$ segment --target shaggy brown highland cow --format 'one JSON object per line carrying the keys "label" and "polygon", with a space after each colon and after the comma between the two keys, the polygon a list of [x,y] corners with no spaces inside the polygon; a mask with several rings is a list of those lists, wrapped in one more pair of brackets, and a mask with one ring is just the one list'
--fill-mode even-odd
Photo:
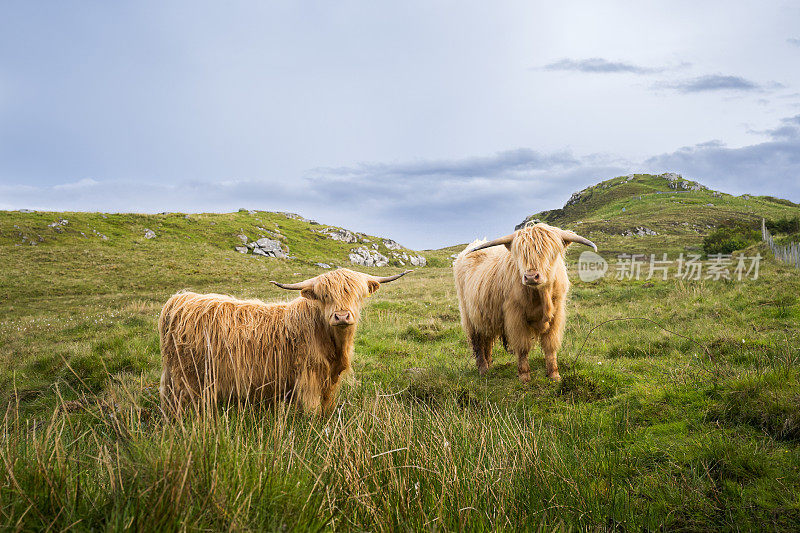
{"label": "shaggy brown highland cow", "polygon": [[544,353],[547,377],[559,381],[557,353],[562,341],[565,324],[565,302],[570,285],[564,261],[566,247],[574,241],[597,249],[594,243],[574,233],[544,224],[536,224],[519,230],[507,236],[488,242],[481,240],[473,242],[458,255],[453,266],[456,287],[458,295],[462,326],[470,342],[480,374],[484,376],[492,362],[491,352],[494,341],[500,336],[506,349],[517,357],[518,375],[522,381],[530,381],[528,354],[537,337]]}
{"label": "shaggy brown highland cow", "polygon": [[229,296],[183,292],[174,295],[167,301],[160,315],[159,328],[163,369],[160,387],[161,400],[166,410],[180,413],[187,404],[214,403],[218,401],[259,402],[267,400],[296,398],[307,411],[316,412],[329,409],[334,403],[342,375],[350,370],[354,339],[363,299],[378,290],[381,283],[390,282],[411,271],[388,277],[377,277],[345,269],[339,269],[292,285],[271,282],[284,289],[300,291],[300,297],[286,303],[265,303],[259,300],[240,300]]}

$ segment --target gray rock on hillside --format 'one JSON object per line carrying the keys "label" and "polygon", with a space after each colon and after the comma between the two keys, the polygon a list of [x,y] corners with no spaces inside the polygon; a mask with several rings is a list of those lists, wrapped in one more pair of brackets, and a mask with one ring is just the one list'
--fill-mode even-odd
{"label": "gray rock on hillside", "polygon": [[629,229],[622,233],[623,236],[654,236],[659,234],[655,231],[645,227],[637,227],[632,230]]}
{"label": "gray rock on hillside", "polygon": [[390,263],[387,257],[374,250],[371,250],[365,247],[358,247],[360,248],[351,249],[349,256],[351,263],[362,266],[373,267],[381,267],[386,266]]}
{"label": "gray rock on hillside", "polygon": [[386,248],[390,250],[399,250],[403,248],[400,244],[395,241],[391,239],[383,239],[383,243]]}
{"label": "gray rock on hillside", "polygon": [[58,219],[60,220],[54,222],[50,224],[48,224],[48,227],[53,228],[56,232],[61,233],[63,233],[63,227],[69,224],[69,221],[66,219]]}
{"label": "gray rock on hillside", "polygon": [[155,232],[153,230],[149,229],[145,229],[144,233],[144,237],[147,239],[152,239],[156,237],[157,236]]}
{"label": "gray rock on hillside", "polygon": [[688,180],[687,180],[679,174],[671,172],[669,172],[659,175],[668,181],[668,185],[671,189],[689,191],[694,191],[705,190],[708,188],[698,183]]}
{"label": "gray rock on hillside", "polygon": [[304,222],[314,225],[318,225],[318,222],[311,219],[308,219],[298,214],[289,212],[279,212],[281,211],[275,213],[285,216],[287,218]]}
{"label": "gray rock on hillside", "polygon": [[399,262],[402,267],[409,263],[414,266],[426,266],[427,262],[426,258],[421,255],[417,255],[413,254],[409,255],[407,252],[403,251],[404,252],[391,252],[391,254],[397,262]]}
{"label": "gray rock on hillside", "polygon": [[332,240],[350,243],[357,243],[362,235],[356,233],[349,230],[338,228],[325,228],[320,230],[315,230],[316,232],[326,236]]}
{"label": "gray rock on hillside", "polygon": [[266,238],[261,238],[256,241],[250,243],[247,247],[252,248],[253,254],[267,257],[282,258],[286,258],[287,254],[283,250],[280,241],[270,239],[265,237]]}

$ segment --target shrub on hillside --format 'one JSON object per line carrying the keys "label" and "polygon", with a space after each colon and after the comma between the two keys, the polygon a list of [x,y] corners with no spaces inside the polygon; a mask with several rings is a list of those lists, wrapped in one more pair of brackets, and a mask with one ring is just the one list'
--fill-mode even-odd
{"label": "shrub on hillside", "polygon": [[796,216],[792,218],[787,216],[774,220],[770,220],[766,221],[766,227],[771,233],[778,234],[791,234],[800,233],[800,217]]}
{"label": "shrub on hillside", "polygon": [[718,254],[729,254],[734,251],[742,249],[759,241],[761,238],[759,231],[741,222],[735,222],[726,224],[719,227],[715,231],[704,238],[703,243],[703,250],[707,255]]}

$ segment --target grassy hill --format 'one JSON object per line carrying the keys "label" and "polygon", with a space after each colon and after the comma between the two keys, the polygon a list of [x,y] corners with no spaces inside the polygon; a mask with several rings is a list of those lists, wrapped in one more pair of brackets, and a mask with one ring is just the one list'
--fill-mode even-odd
{"label": "grassy hill", "polygon": [[646,247],[657,248],[666,252],[691,251],[700,249],[703,237],[721,225],[739,222],[759,228],[762,218],[773,219],[800,216],[800,206],[790,201],[769,196],[733,195],[709,189],[699,183],[687,180],[672,172],[660,175],[636,174],[608,179],[574,194],[562,208],[535,213],[526,218],[518,227],[529,221],[537,220],[576,231],[601,244],[607,255],[623,252],[640,251]]}
{"label": "grassy hill", "polygon": [[[297,214],[241,210],[236,213],[207,213],[199,214],[165,213],[156,215],[88,213],[84,212],[20,212],[0,211],[0,246],[40,246],[44,247],[69,246],[78,249],[132,250],[143,247],[178,250],[194,247],[234,252],[236,247],[241,247],[260,238],[267,238],[279,241],[288,256],[301,264],[326,263],[332,265],[346,266],[351,264],[348,258],[351,249],[365,247],[378,252],[387,257],[391,266],[401,266],[408,262],[397,258],[393,253],[417,254],[387,238],[381,238],[356,232],[306,219]],[[148,230],[152,232],[150,239],[146,235]]]}
{"label": "grassy hill", "polygon": [[[316,261],[345,266],[350,248],[375,243],[343,243],[314,232],[325,226],[275,213],[135,215],[0,212],[0,401],[6,411],[0,427],[0,529],[157,530],[463,530],[570,529],[795,530],[800,519],[800,284],[798,271],[771,259],[762,244],[745,251],[766,256],[758,280],[604,279],[585,284],[573,273],[565,343],[559,355],[562,382],[547,381],[538,347],[531,354],[532,382],[519,383],[513,358],[495,345],[493,367],[485,379],[479,377],[461,328],[448,257],[461,247],[422,252],[429,265],[385,286],[367,301],[356,339],[354,381],[344,386],[334,413],[317,420],[284,405],[249,410],[223,409],[213,418],[189,418],[175,425],[162,419],[157,391],[161,363],[155,321],[163,301],[180,288],[281,301],[295,296],[267,283],[271,279],[294,281],[322,272]],[[779,217],[798,209],[780,200],[732,197],[704,190],[660,194],[666,178],[639,176],[605,181],[561,210],[535,215],[595,238],[603,252],[688,249],[725,217]],[[272,259],[234,252],[241,232],[251,239],[278,233],[293,259]],[[641,225],[659,235],[624,237],[621,232]],[[395,266],[369,272],[396,272]]]}

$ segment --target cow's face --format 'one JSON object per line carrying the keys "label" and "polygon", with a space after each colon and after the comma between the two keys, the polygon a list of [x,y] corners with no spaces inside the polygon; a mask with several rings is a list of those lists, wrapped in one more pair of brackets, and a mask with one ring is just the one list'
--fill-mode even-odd
{"label": "cow's face", "polygon": [[551,230],[549,226],[543,225],[537,225],[518,230],[510,245],[509,249],[517,264],[521,283],[526,286],[537,287],[545,287],[552,283],[555,276],[555,266],[563,256],[567,244],[556,231]]}
{"label": "cow's face", "polygon": [[384,277],[374,276],[345,269],[339,269],[302,282],[293,284],[283,284],[271,282],[282,288],[301,291],[301,296],[307,299],[319,308],[323,316],[330,326],[338,328],[345,328],[355,326],[360,318],[360,312],[364,299],[378,290],[382,283],[388,283],[411,271],[392,276]]}
{"label": "cow's face", "polygon": [[563,256],[566,248],[571,242],[580,243],[593,248],[597,251],[596,245],[587,239],[572,232],[541,223],[526,227],[506,236],[486,242],[481,242],[466,253],[471,253],[488,248],[502,245],[507,248],[518,268],[520,282],[524,285],[534,287],[546,287],[554,281],[556,267],[563,262]]}
{"label": "cow's face", "polygon": [[345,269],[341,269],[318,276],[312,286],[301,290],[301,296],[315,302],[321,309],[323,315],[331,326],[338,327],[349,327],[357,324],[364,299],[379,289],[380,283],[374,280],[369,279],[367,275]]}

